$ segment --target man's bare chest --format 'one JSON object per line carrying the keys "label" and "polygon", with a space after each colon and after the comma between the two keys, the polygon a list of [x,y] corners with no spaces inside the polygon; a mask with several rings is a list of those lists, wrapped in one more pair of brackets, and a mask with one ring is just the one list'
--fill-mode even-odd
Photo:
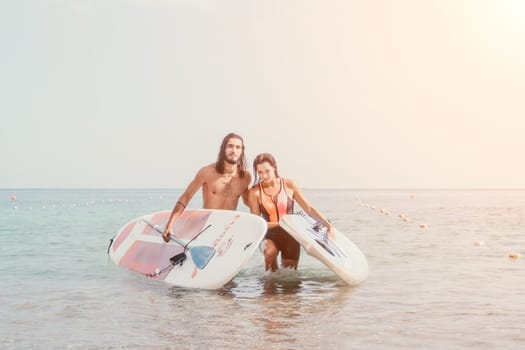
{"label": "man's bare chest", "polygon": [[227,197],[237,197],[242,194],[245,186],[244,181],[237,177],[229,176],[220,176],[208,182],[206,190],[212,195]]}

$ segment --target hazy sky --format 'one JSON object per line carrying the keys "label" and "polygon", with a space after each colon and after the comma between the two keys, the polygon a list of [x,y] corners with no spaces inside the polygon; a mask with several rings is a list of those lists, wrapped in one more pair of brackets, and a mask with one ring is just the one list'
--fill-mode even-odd
{"label": "hazy sky", "polygon": [[0,188],[66,187],[109,188],[159,187],[184,188],[201,166],[215,161],[222,136],[231,131],[244,135],[249,163],[261,151],[275,154],[282,175],[294,178],[303,188],[525,188],[525,1],[519,0],[274,1],[124,0],[22,0],[0,2]]}

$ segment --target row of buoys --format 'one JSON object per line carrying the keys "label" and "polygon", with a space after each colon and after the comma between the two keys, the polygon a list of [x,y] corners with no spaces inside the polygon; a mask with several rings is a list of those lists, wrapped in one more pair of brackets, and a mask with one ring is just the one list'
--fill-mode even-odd
{"label": "row of buoys", "polygon": [[[125,203],[129,203],[138,202],[138,200],[130,199],[103,199],[98,202],[101,204]],[[42,205],[42,208],[51,207],[53,208],[58,207],[65,207],[69,204],[63,203],[58,203],[60,202],[52,204]],[[86,206],[96,205],[97,201],[91,200],[92,201],[87,201],[83,204]],[[76,203],[74,202],[70,205],[74,207],[84,205],[81,203]],[[17,201],[16,196],[11,196],[14,198],[9,198],[13,201]],[[153,198],[149,198],[150,201]],[[161,199],[163,198],[158,198]]]}
{"label": "row of buoys", "polygon": [[162,200],[166,197],[162,195],[155,196],[151,195],[143,199],[115,198],[109,198],[93,200],[87,200],[81,203],[77,202],[68,203],[58,202],[50,202],[35,206],[34,205],[30,206],[29,203],[24,203],[26,204],[21,206],[14,203],[21,203],[18,199],[16,195],[11,195],[7,198],[13,202],[12,209],[14,211],[31,211],[41,209],[48,210],[46,209],[65,208],[78,208],[94,206],[102,204],[103,205],[119,203],[128,203],[141,202],[147,200]]}
{"label": "row of buoys", "polygon": [[[107,200],[109,203],[116,202],[128,202],[133,201],[135,200],[123,199],[109,199]],[[12,195],[8,198],[12,201],[17,201],[17,197],[16,195]],[[151,196],[148,197],[149,200],[153,200],[156,199],[155,197]],[[92,200],[91,201],[86,203],[88,205],[90,204],[88,203],[94,204],[96,202]],[[158,199],[163,199],[163,196],[159,194]],[[106,200],[102,199],[101,202],[104,203],[105,203]]]}
{"label": "row of buoys", "polygon": [[[517,252],[508,252],[506,255],[509,259],[516,260],[521,258],[522,256],[523,255]],[[476,241],[474,244],[474,246],[478,247],[482,247],[486,245],[487,244],[483,241]]]}
{"label": "row of buoys", "polygon": [[[515,252],[508,252],[506,256],[510,259],[513,260],[521,259],[522,254]],[[413,222],[406,214],[401,213],[397,215],[402,221],[407,222]],[[358,199],[359,204],[363,207],[368,208],[375,211],[376,207],[372,205],[363,203]],[[379,213],[387,216],[391,215],[389,211],[383,208],[379,208]],[[483,241],[475,241],[474,246],[478,247],[482,247],[487,244]],[[419,226],[420,228],[424,229],[428,228],[428,224],[424,223],[420,223]],[[414,197],[412,194],[410,197],[412,200]]]}
{"label": "row of buoys", "polygon": [[[401,220],[408,223],[412,222],[411,218],[406,215],[402,213],[401,212],[398,216]],[[386,216],[390,216],[391,215],[390,211],[387,210],[383,208],[379,208],[379,213],[380,213]],[[359,202],[362,207],[365,207],[375,211],[376,207],[375,206]],[[428,228],[428,224],[424,223],[420,223],[419,226],[420,228],[424,229]]]}
{"label": "row of buoys", "polygon": [[399,213],[401,214],[398,214],[398,217],[402,220],[406,222],[410,222],[410,218],[404,214],[403,213]]}

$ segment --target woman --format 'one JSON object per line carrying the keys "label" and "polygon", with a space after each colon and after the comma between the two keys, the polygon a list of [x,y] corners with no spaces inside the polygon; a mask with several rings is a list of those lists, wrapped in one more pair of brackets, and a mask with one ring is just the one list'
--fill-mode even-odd
{"label": "woman", "polygon": [[249,193],[249,204],[251,213],[262,216],[268,223],[264,252],[265,260],[265,269],[273,272],[278,269],[277,256],[281,252],[281,267],[286,268],[292,268],[297,269],[300,252],[300,244],[284,230],[279,224],[280,217],[294,212],[294,201],[296,201],[307,214],[321,221],[328,229],[328,234],[332,236],[332,225],[319,211],[310,204],[296,183],[292,180],[279,177],[276,162],[273,156],[267,152],[257,155],[253,163],[254,169],[254,184]]}

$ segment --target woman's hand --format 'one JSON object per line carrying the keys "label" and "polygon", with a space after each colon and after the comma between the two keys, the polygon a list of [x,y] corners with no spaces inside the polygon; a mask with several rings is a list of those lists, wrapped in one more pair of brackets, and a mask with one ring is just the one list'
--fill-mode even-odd
{"label": "woman's hand", "polygon": [[329,222],[328,222],[324,225],[326,225],[328,237],[333,240],[335,240],[335,231],[333,225]]}

